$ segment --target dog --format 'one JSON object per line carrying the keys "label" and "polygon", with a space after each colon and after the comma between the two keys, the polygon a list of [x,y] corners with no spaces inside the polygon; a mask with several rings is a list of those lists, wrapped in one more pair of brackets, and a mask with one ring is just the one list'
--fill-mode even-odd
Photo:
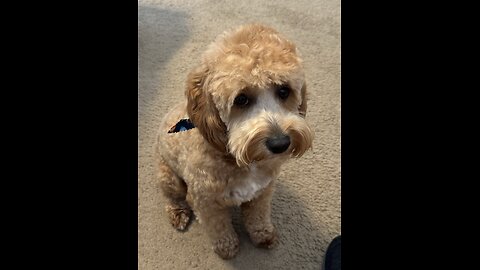
{"label": "dog", "polygon": [[173,227],[181,231],[185,230],[192,216],[192,210],[210,238],[215,252],[223,259],[233,258],[239,252],[239,241],[231,221],[231,208],[237,206],[241,208],[243,222],[253,244],[258,247],[272,248],[278,244],[278,235],[271,219],[271,204],[274,184],[282,166],[289,158],[302,156],[312,145],[314,133],[305,120],[307,105],[307,91],[302,61],[295,45],[273,28],[259,24],[248,24],[222,34],[209,47],[202,56],[201,63],[189,73],[185,92],[186,100],[175,106],[167,113],[161,122],[155,144],[155,150],[161,189],[167,200],[166,211]]}

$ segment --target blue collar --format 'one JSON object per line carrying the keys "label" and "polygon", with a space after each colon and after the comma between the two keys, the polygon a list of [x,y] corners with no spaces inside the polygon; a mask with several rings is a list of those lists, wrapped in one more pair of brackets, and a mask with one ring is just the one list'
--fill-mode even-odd
{"label": "blue collar", "polygon": [[189,120],[191,119],[181,119],[179,122],[172,127],[171,128],[168,132],[169,133],[173,133],[185,131],[195,128],[195,127],[191,121]]}

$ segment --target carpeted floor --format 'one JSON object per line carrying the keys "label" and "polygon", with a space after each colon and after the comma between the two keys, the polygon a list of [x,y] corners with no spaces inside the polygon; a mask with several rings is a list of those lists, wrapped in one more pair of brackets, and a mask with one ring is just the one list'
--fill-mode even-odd
{"label": "carpeted floor", "polygon": [[[254,1],[185,0],[147,1],[139,0],[138,6],[138,269],[321,269],[324,253],[330,240],[341,233],[340,192],[340,0]],[[257,249],[250,242],[243,226],[239,221],[239,212],[235,211],[234,224],[241,241],[240,252],[233,260],[223,261],[211,249],[207,238],[197,222],[193,222],[187,232],[181,233],[174,230],[168,222],[164,210],[164,200],[159,191],[158,181],[155,176],[152,146],[159,121],[172,105],[183,99],[186,74],[199,61],[199,57],[208,44],[219,34],[225,30],[249,22],[260,22],[274,27],[295,42],[302,53],[310,95],[307,118],[316,132],[315,147],[300,159],[290,161],[284,168],[278,180],[273,202],[273,220],[280,234],[280,245],[274,250]]]}

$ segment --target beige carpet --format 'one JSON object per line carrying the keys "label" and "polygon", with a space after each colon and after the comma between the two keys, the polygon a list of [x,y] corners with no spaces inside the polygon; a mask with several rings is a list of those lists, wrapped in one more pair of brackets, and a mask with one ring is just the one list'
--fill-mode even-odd
{"label": "beige carpet", "polygon": [[[193,1],[189,0],[145,1],[138,1],[138,269],[320,269],[326,247],[331,239],[341,233],[340,192],[340,0],[258,1],[254,0],[242,1]],[[172,105],[183,99],[185,78],[189,70],[199,62],[199,57],[208,44],[219,34],[228,28],[253,21],[267,24],[279,30],[296,43],[303,56],[310,99],[308,105],[307,118],[316,132],[315,147],[300,159],[291,161],[286,165],[277,182],[276,192],[273,198],[273,219],[281,238],[279,246],[273,250],[257,249],[251,244],[236,211],[234,217],[234,225],[240,237],[241,244],[238,256],[230,261],[221,260],[211,249],[208,241],[197,222],[193,222],[188,231],[181,233],[174,230],[168,222],[163,207],[164,200],[159,191],[158,181],[155,177],[152,146],[159,121]]]}

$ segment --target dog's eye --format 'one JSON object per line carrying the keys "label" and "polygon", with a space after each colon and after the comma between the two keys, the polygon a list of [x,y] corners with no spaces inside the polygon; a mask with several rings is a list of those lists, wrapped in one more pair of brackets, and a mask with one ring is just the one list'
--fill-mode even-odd
{"label": "dog's eye", "polygon": [[283,100],[287,99],[290,93],[290,89],[288,85],[282,85],[278,87],[277,92],[278,96]]}
{"label": "dog's eye", "polygon": [[249,98],[244,94],[241,94],[237,96],[234,101],[234,104],[238,106],[242,107],[246,106],[249,102]]}

